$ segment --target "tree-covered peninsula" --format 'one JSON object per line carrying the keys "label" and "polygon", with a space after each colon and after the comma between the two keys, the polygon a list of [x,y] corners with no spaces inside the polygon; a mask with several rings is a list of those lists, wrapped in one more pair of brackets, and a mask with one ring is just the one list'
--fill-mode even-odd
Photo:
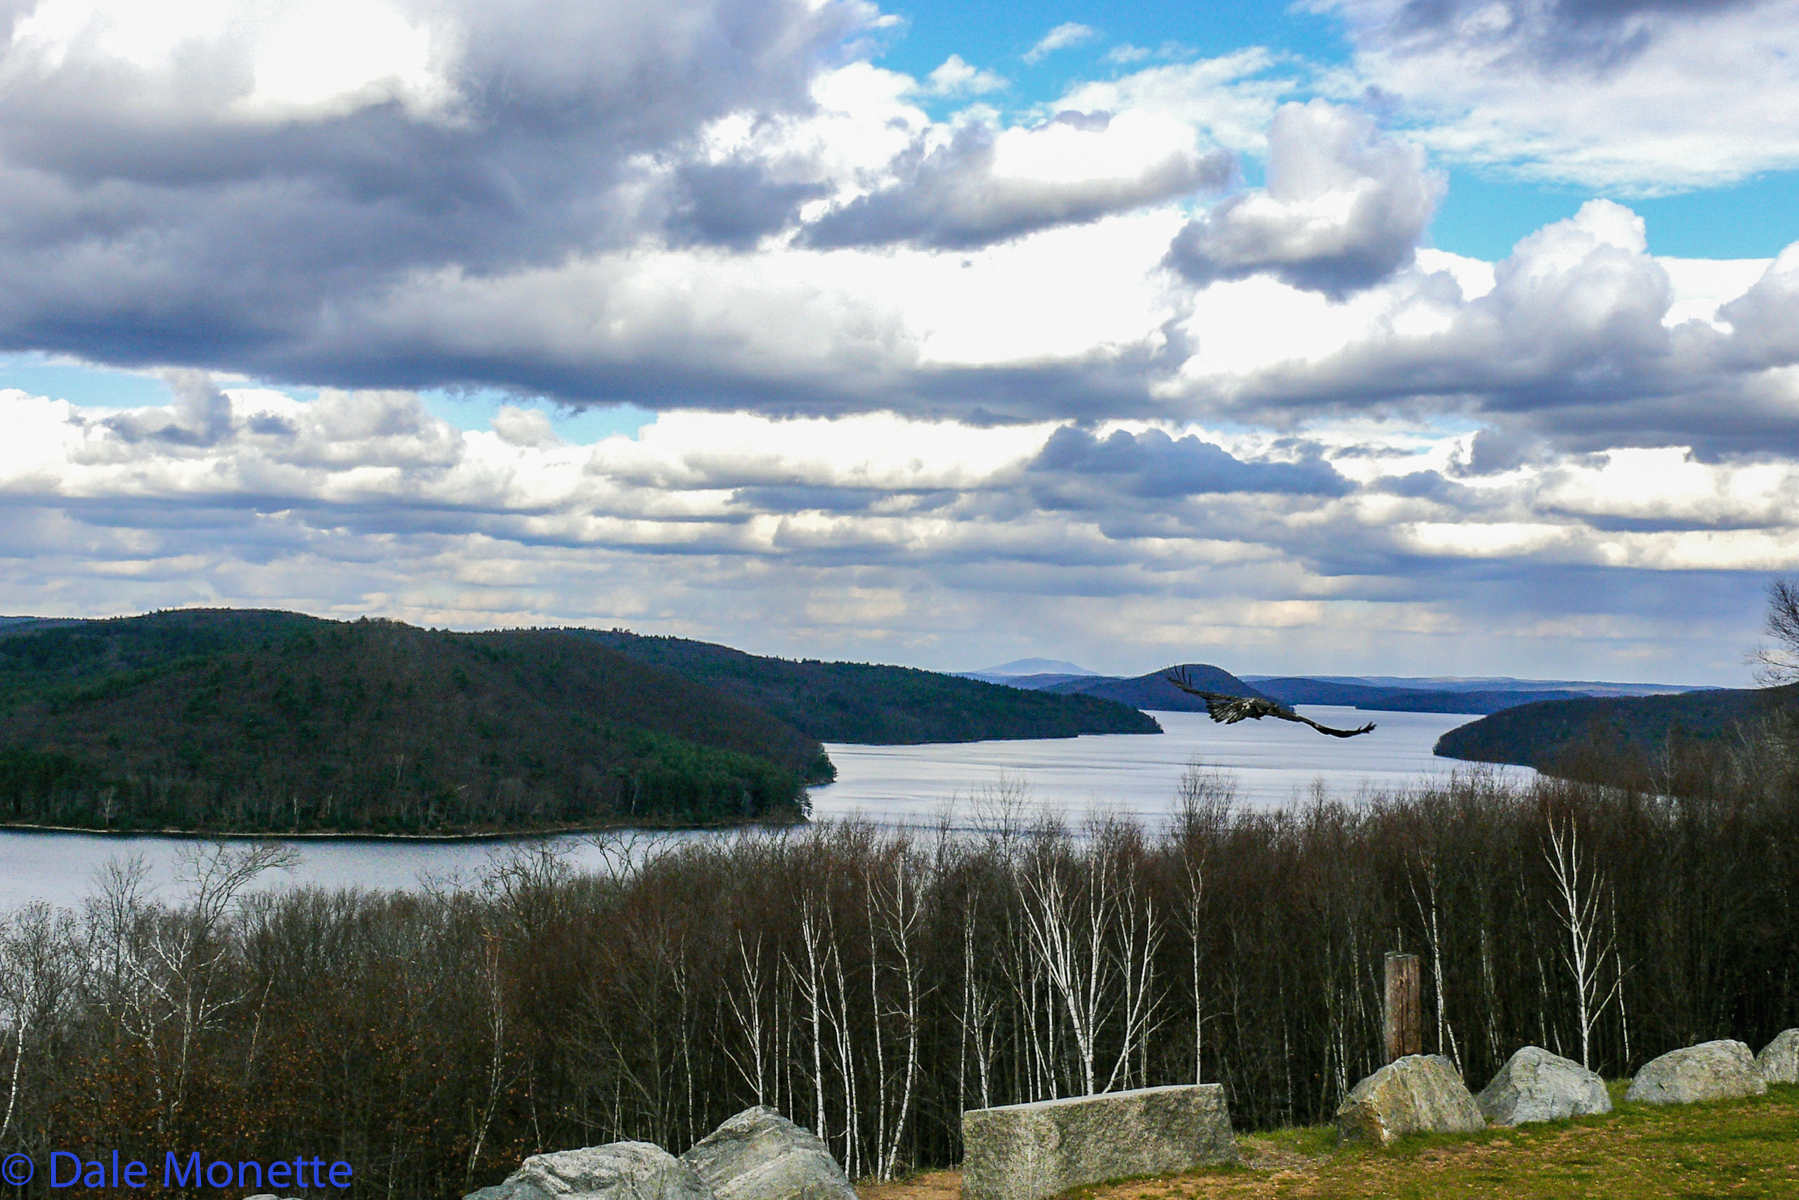
{"label": "tree-covered peninsula", "polygon": [[289,613],[185,610],[114,620],[18,624],[0,631],[0,822],[98,829],[419,834],[489,832],[627,823],[705,823],[802,817],[806,784],[827,781],[833,771],[820,743],[767,712],[688,679],[551,630],[455,634],[384,621],[331,622]]}

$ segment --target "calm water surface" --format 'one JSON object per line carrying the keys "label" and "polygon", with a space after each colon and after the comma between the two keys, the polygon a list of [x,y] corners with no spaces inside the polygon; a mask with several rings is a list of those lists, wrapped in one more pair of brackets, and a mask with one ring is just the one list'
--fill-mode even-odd
{"label": "calm water surface", "polygon": [[[1271,808],[1305,800],[1319,784],[1332,796],[1348,800],[1373,791],[1404,789],[1469,766],[1431,756],[1436,737],[1473,717],[1453,714],[1370,713],[1325,706],[1306,706],[1301,711],[1324,723],[1348,728],[1374,718],[1380,727],[1371,735],[1346,740],[1324,737],[1303,726],[1269,720],[1222,727],[1196,713],[1156,713],[1165,735],[1102,735],[1063,739],[896,746],[828,745],[839,780],[812,792],[816,817],[861,817],[883,824],[934,824],[947,807],[958,825],[972,821],[979,798],[1005,783],[1022,790],[1032,807],[1055,809],[1072,822],[1101,809],[1156,824],[1165,819],[1184,769],[1195,760],[1233,776],[1242,804]],[[335,839],[293,841],[302,858],[296,870],[267,875],[264,887],[304,883],[333,887],[403,888],[468,886],[517,843],[509,841],[451,842]],[[37,899],[74,908],[93,890],[94,872],[112,857],[142,856],[162,894],[174,896],[178,857],[187,839],[0,831],[0,912]],[[580,867],[606,870],[620,854],[616,840],[568,836],[551,839]],[[657,833],[635,835],[640,845],[737,834]],[[1504,767],[1504,774],[1523,780],[1531,771]]]}
{"label": "calm water surface", "polygon": [[[1162,736],[1100,735],[1068,739],[903,746],[828,745],[839,781],[811,792],[816,816],[864,815],[882,823],[930,823],[946,801],[955,800],[957,812],[1003,777],[1024,783],[1031,802],[1060,810],[1072,820],[1101,807],[1154,825],[1169,815],[1172,797],[1188,764],[1197,761],[1233,775],[1241,802],[1265,809],[1307,799],[1318,782],[1335,798],[1352,799],[1367,791],[1396,790],[1471,769],[1469,764],[1431,755],[1440,734],[1476,718],[1457,714],[1368,712],[1332,706],[1302,706],[1300,711],[1326,725],[1350,729],[1373,719],[1378,727],[1373,733],[1350,739],[1329,738],[1299,724],[1269,719],[1226,726],[1213,723],[1204,713],[1154,712],[1165,731]],[[1522,780],[1535,773],[1523,768],[1502,769]]]}

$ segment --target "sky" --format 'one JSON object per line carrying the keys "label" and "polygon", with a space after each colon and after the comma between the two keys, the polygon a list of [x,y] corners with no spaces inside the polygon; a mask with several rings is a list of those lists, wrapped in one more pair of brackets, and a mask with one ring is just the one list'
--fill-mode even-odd
{"label": "sky", "polygon": [[469,629],[571,623],[717,640],[759,653],[971,669],[1034,655],[1130,675],[1189,660],[1260,674],[1501,675],[1749,686],[1769,580],[1799,569],[1799,37],[1799,0],[1315,0],[1289,6],[833,0],[0,0],[0,613],[97,617],[195,605],[269,607]]}

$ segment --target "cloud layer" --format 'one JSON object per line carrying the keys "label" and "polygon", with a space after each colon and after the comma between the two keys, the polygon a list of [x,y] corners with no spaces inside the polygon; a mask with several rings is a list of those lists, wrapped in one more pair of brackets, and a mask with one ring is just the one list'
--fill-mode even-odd
{"label": "cloud layer", "polygon": [[[1086,25],[1051,28],[1025,60],[1093,42],[1100,73],[1033,100],[994,65],[955,54],[919,77],[879,65],[894,21],[865,0],[695,0],[653,7],[554,0],[178,4],[40,0],[10,6],[0,76],[0,347],[161,372],[171,401],[151,408],[82,406],[32,390],[0,393],[10,439],[0,450],[0,582],[14,611],[99,612],[192,602],[270,603],[470,625],[553,619],[618,621],[789,653],[867,654],[950,667],[1045,651],[1140,670],[1207,646],[1256,650],[1243,669],[1393,669],[1550,672],[1583,653],[1598,673],[1732,680],[1766,572],[1799,568],[1799,244],[1764,262],[1660,259],[1629,203],[1597,197],[1486,263],[1431,247],[1431,223],[1455,163],[1645,195],[1799,164],[1799,79],[1785,50],[1799,3],[1475,4],[1342,0],[1354,61],[1327,68],[1260,46],[1215,56],[1111,46]],[[580,445],[550,413],[624,402],[659,413],[640,436]],[[512,399],[473,433],[443,423],[420,391],[495,388]]]}
{"label": "cloud layer", "polygon": [[[1799,551],[1799,466],[1707,464],[1679,450],[1629,451],[1475,471],[1475,437],[1338,429],[1306,441],[1143,425],[974,427],[885,416],[776,420],[745,415],[663,415],[637,437],[566,443],[540,410],[501,409],[488,433],[451,429],[408,393],[325,393],[310,401],[183,376],[169,407],[105,413],[14,391],[0,394],[0,412],[13,436],[0,456],[0,585],[19,609],[81,613],[196,603],[261,603],[461,625],[578,620],[717,638],[772,653],[828,653],[956,667],[985,647],[1053,642],[1127,671],[1202,652],[1248,670],[1413,668],[1475,671],[1496,657],[1534,673],[1566,673],[1567,654],[1611,674],[1729,680],[1741,656],[1731,647],[1753,623],[1755,587],[1718,579],[1774,568]],[[1611,580],[1597,605],[1593,580]]]}

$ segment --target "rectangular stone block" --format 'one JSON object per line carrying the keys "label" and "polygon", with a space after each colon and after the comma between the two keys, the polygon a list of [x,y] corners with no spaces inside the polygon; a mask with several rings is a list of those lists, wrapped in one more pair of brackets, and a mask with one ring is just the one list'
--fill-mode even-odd
{"label": "rectangular stone block", "polygon": [[1078,1186],[1124,1177],[1180,1171],[1207,1164],[1236,1163],[1239,1157],[1221,1084],[1167,1086],[967,1111],[962,1118],[964,1153],[962,1192],[964,1200],[1038,1200]]}

